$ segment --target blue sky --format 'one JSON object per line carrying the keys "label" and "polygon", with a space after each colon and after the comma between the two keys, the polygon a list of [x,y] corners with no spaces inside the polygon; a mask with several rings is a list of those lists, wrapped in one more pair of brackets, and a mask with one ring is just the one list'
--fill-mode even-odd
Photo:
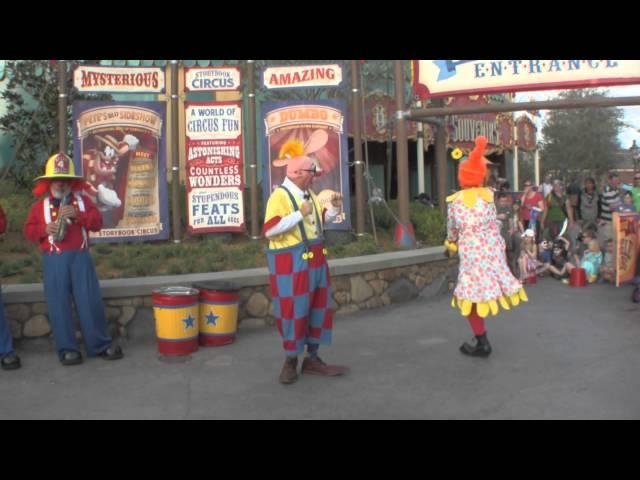
{"label": "blue sky", "polygon": [[[623,149],[628,149],[631,145],[634,139],[640,147],[640,106],[633,106],[631,107],[622,107],[624,112],[624,122],[631,126],[623,128],[618,138]],[[531,99],[538,100],[551,100],[557,97],[559,90],[551,90],[547,91],[527,92],[520,92],[515,95],[515,101],[520,102],[530,101]],[[640,85],[632,85],[634,86],[610,87],[603,87],[599,90],[604,90],[608,91],[610,97],[640,96]],[[541,129],[544,123],[544,118],[550,111],[541,111],[542,117],[531,117],[536,124],[540,136]]]}

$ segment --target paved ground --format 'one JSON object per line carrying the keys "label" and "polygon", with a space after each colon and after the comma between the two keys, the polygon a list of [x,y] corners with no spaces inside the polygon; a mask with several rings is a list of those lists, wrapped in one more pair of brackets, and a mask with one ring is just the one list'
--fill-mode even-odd
{"label": "paved ground", "polygon": [[[337,318],[334,345],[321,351],[324,359],[350,365],[352,374],[341,378],[303,377],[291,387],[276,383],[283,356],[275,329],[242,329],[235,344],[218,348],[202,349],[189,358],[169,363],[159,360],[152,337],[134,333],[130,340],[122,342],[127,358],[116,363],[92,358],[78,367],[61,367],[48,341],[28,341],[17,345],[25,367],[13,372],[0,371],[0,419],[354,419],[606,419],[639,419],[640,411],[640,306],[630,302],[631,287],[592,286],[576,290],[548,278],[528,288],[530,303],[487,322],[494,352],[489,359],[464,358],[458,351],[459,343],[472,337],[465,320],[449,307],[449,296],[434,300],[418,299],[409,303]],[[137,333],[152,325],[151,316],[137,318]]]}

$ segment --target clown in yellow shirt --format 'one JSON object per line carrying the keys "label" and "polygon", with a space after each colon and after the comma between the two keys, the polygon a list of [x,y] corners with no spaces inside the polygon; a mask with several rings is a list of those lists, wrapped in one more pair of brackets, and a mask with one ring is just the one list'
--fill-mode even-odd
{"label": "clown in yellow shirt", "polygon": [[329,376],[341,375],[348,371],[346,367],[326,364],[318,356],[319,345],[331,345],[333,313],[330,307],[331,295],[329,272],[323,240],[323,225],[325,221],[330,221],[338,215],[342,200],[341,194],[334,194],[331,199],[332,208],[323,210],[317,196],[310,190],[314,177],[320,173],[316,163],[309,155],[324,147],[328,139],[326,131],[320,129],[315,131],[305,143],[295,140],[285,143],[280,152],[279,159],[273,162],[275,166],[286,167],[286,179],[270,196],[267,205],[263,232],[270,242],[267,254],[274,313],[278,330],[282,338],[286,357],[279,379],[282,384],[291,384],[298,379],[297,368],[298,356],[303,354],[306,344],[308,356],[303,361],[301,372]]}

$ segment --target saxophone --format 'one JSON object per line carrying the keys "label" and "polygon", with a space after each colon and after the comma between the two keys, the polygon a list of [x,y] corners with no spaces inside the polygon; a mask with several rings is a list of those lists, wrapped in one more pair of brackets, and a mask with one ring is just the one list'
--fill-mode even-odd
{"label": "saxophone", "polygon": [[[67,225],[71,224],[71,219],[63,215],[59,215],[59,217],[56,223],[56,232],[52,237],[54,242],[61,242],[64,238],[66,234]],[[68,199],[71,197],[68,195],[61,201],[60,208],[68,203]]]}

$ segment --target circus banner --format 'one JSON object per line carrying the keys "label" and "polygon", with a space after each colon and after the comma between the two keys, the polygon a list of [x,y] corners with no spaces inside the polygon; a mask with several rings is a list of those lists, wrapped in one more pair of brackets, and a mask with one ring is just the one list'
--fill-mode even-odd
{"label": "circus banner", "polygon": [[165,76],[164,69],[157,67],[122,67],[88,66],[77,66],[74,72],[74,85],[79,92],[108,93],[161,93],[165,91]]}
{"label": "circus banner", "polygon": [[350,230],[350,201],[348,170],[348,154],[346,132],[345,103],[338,99],[312,102],[266,102],[262,109],[264,153],[266,157],[263,162],[264,169],[263,180],[263,190],[265,207],[269,196],[274,189],[279,187],[285,178],[285,167],[272,165],[274,161],[278,160],[281,147],[290,140],[299,140],[303,145],[315,131],[321,129],[327,131],[328,139],[325,145],[312,154],[317,166],[322,174],[314,179],[313,190],[318,196],[323,208],[331,208],[330,199],[335,192],[343,195],[343,205],[342,210],[333,222],[326,224],[326,229],[343,230]]}
{"label": "circus banner", "polygon": [[422,98],[467,94],[545,90],[636,84],[640,83],[640,60],[539,60],[413,60],[414,93]]}
{"label": "circus banner", "polygon": [[616,246],[616,286],[631,282],[634,278],[636,274],[636,267],[638,251],[638,224],[640,221],[640,215],[633,213],[614,213],[613,218]]}
{"label": "circus banner", "polygon": [[240,69],[237,67],[193,67],[184,69],[185,83],[185,89],[188,92],[205,91],[238,91],[242,88]]}
{"label": "circus banner", "polygon": [[327,87],[340,85],[343,80],[341,65],[336,64],[329,65],[286,66],[280,67],[268,67],[263,72],[263,84],[266,89],[299,88],[304,87]]}
{"label": "circus banner", "polygon": [[169,236],[164,127],[165,123],[165,102],[141,102],[94,101],[90,102],[73,102],[74,159],[76,169],[87,181],[90,186],[87,192],[103,216],[103,229],[98,232],[90,232],[90,237],[96,241],[115,242],[146,240],[164,240]]}
{"label": "circus banner", "polygon": [[186,110],[186,178],[188,231],[192,233],[239,232],[245,230],[243,202],[244,181],[243,176],[242,121],[241,106],[239,102],[187,102],[185,106]]}

